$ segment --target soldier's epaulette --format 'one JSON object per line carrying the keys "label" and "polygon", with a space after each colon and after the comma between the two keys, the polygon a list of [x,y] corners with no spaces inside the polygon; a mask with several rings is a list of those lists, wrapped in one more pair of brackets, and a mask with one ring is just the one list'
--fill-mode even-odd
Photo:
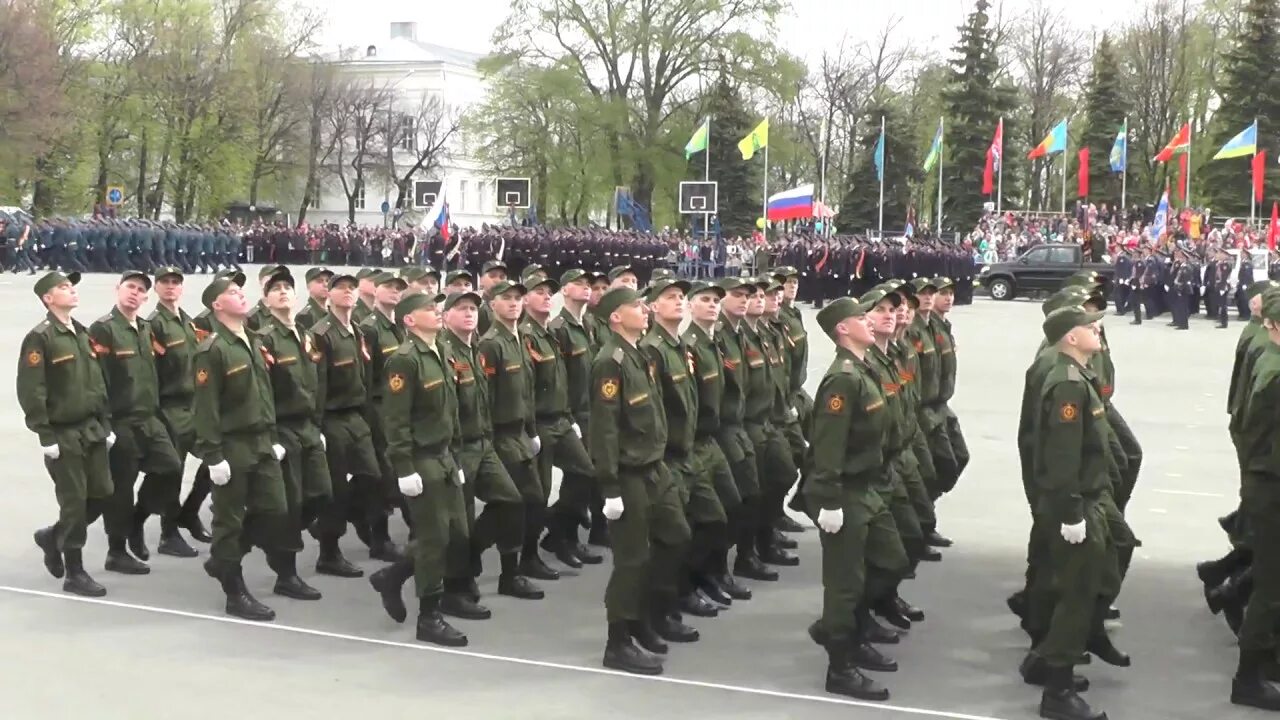
{"label": "soldier's epaulette", "polygon": [[155,322],[159,314],[159,308],[157,307],[151,314],[146,317],[147,322]]}
{"label": "soldier's epaulette", "polygon": [[692,330],[688,330],[683,336],[684,341],[688,344],[690,348],[696,345],[697,341],[697,336]]}
{"label": "soldier's epaulette", "polygon": [[855,366],[852,360],[845,358],[841,363],[840,368],[840,372],[846,374],[853,374],[854,372]]}
{"label": "soldier's epaulette", "polygon": [[1066,376],[1069,381],[1078,382],[1083,381],[1083,376],[1077,367],[1071,364],[1067,369]]}
{"label": "soldier's epaulette", "polygon": [[619,347],[615,349],[610,358],[616,363],[621,364],[625,356],[623,349]]}
{"label": "soldier's epaulette", "polygon": [[550,330],[559,330],[563,328],[566,322],[563,316],[557,316],[552,320],[548,326]]}
{"label": "soldier's epaulette", "polygon": [[722,319],[716,321],[715,328],[716,332],[724,332],[727,328],[727,323]]}
{"label": "soldier's epaulette", "polygon": [[408,355],[414,351],[414,344],[410,342],[405,342],[398,346],[396,350],[391,353],[392,356],[401,355]]}
{"label": "soldier's epaulette", "polygon": [[375,329],[378,317],[376,313],[367,316],[361,320],[358,324],[361,327],[366,327],[370,329]]}
{"label": "soldier's epaulette", "polygon": [[107,323],[111,321],[112,317],[112,313],[108,312],[103,316],[94,321],[97,323]]}
{"label": "soldier's epaulette", "polygon": [[327,315],[318,321],[311,327],[310,332],[317,335],[326,333],[330,327],[331,323],[330,316]]}
{"label": "soldier's epaulette", "polygon": [[43,320],[34,327],[32,331],[34,333],[43,333],[49,329],[51,325],[47,318]]}
{"label": "soldier's epaulette", "polygon": [[215,332],[211,333],[201,341],[197,347],[197,352],[203,352],[210,349],[218,338],[218,334]]}

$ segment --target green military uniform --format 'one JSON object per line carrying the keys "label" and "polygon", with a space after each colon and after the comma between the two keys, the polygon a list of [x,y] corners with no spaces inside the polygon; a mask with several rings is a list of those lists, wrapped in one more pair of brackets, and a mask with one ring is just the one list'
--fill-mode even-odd
{"label": "green military uniform", "polygon": [[769,564],[798,565],[798,558],[774,544],[774,523],[784,515],[783,502],[798,476],[789,445],[778,428],[780,417],[791,418],[789,405],[779,409],[779,403],[789,399],[788,384],[779,349],[775,347],[766,323],[760,319],[743,323],[740,335],[747,372],[746,397],[744,407],[744,424],[749,438],[756,449],[757,472],[761,492],[756,539],[756,548],[761,560]]}
{"label": "green military uniform", "polygon": [[[369,390],[369,399],[364,415],[370,429],[373,448],[380,470],[380,484],[371,489],[370,506],[366,508],[371,537],[371,552],[375,558],[391,561],[397,558],[399,551],[390,540],[387,508],[399,505],[402,497],[396,485],[396,478],[387,458],[385,433],[382,406],[385,395],[384,370],[387,359],[397,350],[404,339],[404,328],[379,309],[364,319],[358,327],[370,357],[366,367],[365,385]],[[384,272],[374,277],[376,286],[391,282],[404,283],[399,277]],[[411,523],[411,514],[406,511],[405,516]]]}
{"label": "green military uniform", "polygon": [[[778,332],[786,352],[786,362],[790,399],[789,405],[796,410],[796,425],[785,428],[799,465],[804,455],[805,447],[793,433],[793,426],[802,430],[807,426],[809,414],[812,410],[813,401],[804,387],[808,372],[809,345],[801,311],[794,303],[784,300],[779,310],[777,318],[772,321],[781,324]],[[780,282],[799,275],[795,267],[784,266],[775,269],[772,276]]]}
{"label": "green military uniform", "polygon": [[[797,503],[815,520],[836,512],[842,519],[837,532],[820,531],[824,596],[820,633],[830,656],[827,689],[883,700],[888,694],[874,688],[849,664],[849,658],[862,639],[858,610],[891,593],[894,584],[908,568],[908,560],[892,516],[876,489],[884,483],[887,467],[884,449],[892,420],[880,380],[867,358],[860,358],[851,350],[838,344],[833,361],[818,386],[809,431],[810,443]],[[846,319],[866,315],[867,308],[848,298],[839,298],[819,311],[818,323],[833,340],[836,327]]]}
{"label": "green military uniform", "polygon": [[[925,315],[918,312],[905,332],[905,339],[915,351],[918,361],[918,370],[916,375],[919,400],[917,419],[921,431],[919,438],[913,445],[921,476],[927,490],[930,504],[941,494],[937,491],[939,482],[929,445],[929,437],[935,431],[936,418],[929,408],[935,404],[938,396],[939,370],[939,359],[933,336],[928,327]],[[925,287],[932,287],[932,281],[922,278],[912,283],[913,290],[918,291]],[[936,517],[933,524],[923,528],[928,532],[936,528]]]}
{"label": "green military uniform", "polygon": [[[116,441],[109,454],[114,496],[103,514],[112,555],[119,554],[125,565],[113,569],[129,572],[146,572],[145,567],[129,562],[124,554],[126,538],[132,545],[135,553],[143,560],[149,555],[142,540],[142,523],[149,514],[176,516],[183,467],[160,415],[159,386],[155,360],[157,344],[145,319],[137,318],[131,323],[116,307],[95,322],[88,329],[106,383]],[[134,500],[134,487],[139,471],[148,473],[138,492],[136,511]],[[142,277],[148,289],[152,282],[140,273],[126,273],[123,279]]]}
{"label": "green military uniform", "polygon": [[[1240,438],[1243,419],[1243,410],[1249,396],[1254,376],[1254,368],[1259,358],[1272,346],[1259,314],[1254,314],[1242,331],[1237,343],[1229,388],[1227,406],[1230,417],[1229,432],[1236,450],[1241,472],[1241,493],[1243,497],[1248,474],[1245,470],[1245,448]],[[1246,298],[1251,299],[1280,286],[1280,284],[1270,280],[1256,282],[1246,289]],[[1232,539],[1238,542],[1245,539],[1238,535]]]}
{"label": "green military uniform", "polygon": [[[262,325],[270,319],[271,313],[261,299],[253,308],[249,315],[245,318],[245,326],[248,330],[256,332]],[[279,268],[284,266],[275,266]]]}
{"label": "green military uniform", "polygon": [[[327,309],[324,303],[318,302],[308,293],[308,299],[304,307],[295,317],[295,325],[304,332],[309,331],[312,326],[327,314]],[[308,286],[316,279],[323,278],[327,284],[328,278],[332,277],[333,271],[323,267],[314,267],[307,270],[305,274],[305,280]]]}
{"label": "green military uniform", "polygon": [[[905,428],[909,448],[907,461],[914,465],[914,471],[904,478],[908,495],[922,531],[935,527],[936,519],[932,502],[929,497],[925,477],[934,472],[925,437],[920,425],[921,397],[919,382],[920,358],[905,328],[900,336],[889,344],[889,357],[893,361],[899,378]],[[886,286],[908,303],[914,302],[914,296],[909,285],[894,280]]]}
{"label": "green military uniform", "polygon": [[[537,436],[534,412],[534,382],[532,362],[516,334],[502,322],[496,322],[481,339],[479,345],[482,367],[489,380],[491,412],[495,450],[522,496],[525,504],[525,534],[523,562],[532,563],[537,556],[537,542],[545,521],[546,498],[535,461],[533,441]],[[495,297],[513,289],[523,294],[526,289],[521,285],[503,281],[491,288],[491,295]],[[525,573],[542,578],[548,573]]]}
{"label": "green military uniform", "polygon": [[[45,465],[52,479],[59,510],[58,520],[51,526],[36,532],[36,541],[45,554],[45,565],[56,578],[68,573],[63,589],[80,594],[102,596],[106,591],[91,580],[83,569],[81,553],[86,540],[86,528],[101,514],[112,493],[107,442],[111,432],[110,409],[105,383],[87,329],[73,319],[68,327],[50,312],[22,340],[16,376],[16,393],[28,429],[35,433],[45,453]],[[35,293],[39,298],[63,282],[78,283],[79,273],[48,272],[35,283]]]}
{"label": "green military uniform", "polygon": [[[651,630],[668,630],[666,612],[674,607],[677,595],[677,577],[690,535],[678,489],[663,461],[668,442],[668,427],[660,389],[654,370],[640,349],[614,333],[597,354],[592,367],[592,397],[589,451],[606,504],[620,498],[623,508],[620,517],[609,521],[614,566],[605,593],[606,614],[609,625],[609,644],[606,649],[606,665],[629,649],[632,636],[652,646]],[[623,305],[639,301],[640,295],[626,287],[608,291],[595,309],[597,316],[604,320]]]}
{"label": "green military uniform", "polygon": [[[933,458],[937,483],[934,490],[937,494],[934,498],[951,491],[968,463],[969,453],[955,413],[947,406],[954,393],[956,376],[955,342],[949,321],[936,313],[930,312],[926,324],[933,337],[938,359],[937,370],[938,385],[937,394],[932,403],[927,404],[925,413],[932,416],[931,430],[927,431],[929,444]],[[932,284],[940,290],[953,287],[952,281],[947,278],[935,278]]]}

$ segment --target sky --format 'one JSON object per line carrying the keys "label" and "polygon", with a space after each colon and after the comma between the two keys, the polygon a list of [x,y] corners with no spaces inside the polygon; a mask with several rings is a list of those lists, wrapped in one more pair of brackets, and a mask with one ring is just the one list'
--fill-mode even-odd
{"label": "sky", "polygon": [[[792,0],[792,12],[773,29],[782,44],[813,64],[825,50],[836,51],[842,41],[850,45],[875,39],[893,16],[902,19],[893,36],[918,48],[931,48],[944,55],[956,39],[956,30],[974,4],[970,0]],[[418,21],[418,39],[458,49],[487,53],[493,31],[506,17],[510,0],[300,0],[326,14],[328,23],[322,37],[324,45],[367,45],[387,38],[391,21]],[[1025,13],[1034,3],[1043,1],[1070,14],[1073,26],[1103,29],[1129,20],[1141,3],[1105,0],[992,0],[992,16],[1002,4],[1005,15]]]}

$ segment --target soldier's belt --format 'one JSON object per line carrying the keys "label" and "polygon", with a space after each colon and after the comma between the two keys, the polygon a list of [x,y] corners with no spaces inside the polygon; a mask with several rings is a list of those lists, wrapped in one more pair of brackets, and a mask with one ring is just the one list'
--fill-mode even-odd
{"label": "soldier's belt", "polygon": [[340,415],[354,413],[359,413],[363,412],[364,406],[362,405],[358,405],[354,406],[334,409],[330,408],[326,408],[323,413],[326,415]]}
{"label": "soldier's belt", "polygon": [[560,412],[558,413],[540,413],[535,415],[535,422],[550,425],[566,419],[571,420],[571,418],[568,412]]}
{"label": "soldier's belt", "polygon": [[161,407],[166,409],[171,408],[179,408],[190,409],[193,404],[193,395],[184,395],[180,396],[160,397],[160,403]]}
{"label": "soldier's belt", "polygon": [[482,445],[489,440],[489,436],[484,435],[467,438],[462,438],[462,446],[467,447],[478,446]]}
{"label": "soldier's belt", "polygon": [[524,435],[525,424],[521,421],[494,425],[495,434],[504,435]]}
{"label": "soldier's belt", "polygon": [[449,452],[449,442],[445,442],[427,446],[419,446],[415,445],[412,452],[414,459],[438,459]]}
{"label": "soldier's belt", "polygon": [[623,464],[619,463],[619,468],[620,472],[637,473],[645,473],[655,469],[663,461],[660,459],[646,463],[637,465]]}

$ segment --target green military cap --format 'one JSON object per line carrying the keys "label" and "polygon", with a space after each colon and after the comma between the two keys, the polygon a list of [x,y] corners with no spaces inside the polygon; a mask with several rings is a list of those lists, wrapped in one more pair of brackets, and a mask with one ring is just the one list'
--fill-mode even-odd
{"label": "green military cap", "polygon": [[213,279],[226,278],[232,278],[244,274],[233,268],[225,268],[214,273]]}
{"label": "green military cap", "polygon": [[679,288],[687,297],[690,292],[691,286],[689,282],[669,277],[658,280],[650,284],[646,291],[645,298],[647,302],[652,302],[658,299],[662,294],[666,290],[673,287]]}
{"label": "green military cap", "polygon": [[122,274],[118,282],[123,283],[131,279],[140,279],[146,288],[146,289],[150,290],[152,286],[152,280],[146,273],[139,270],[125,270]]}
{"label": "green military cap", "polygon": [[901,280],[896,278],[892,278],[883,282],[875,287],[883,288],[891,292],[898,292],[902,288],[905,283]]}
{"label": "green military cap", "polygon": [[635,272],[630,265],[622,265],[611,268],[608,272],[607,277],[611,283],[621,275],[625,273],[632,273],[634,276]]}
{"label": "green military cap", "polygon": [[470,282],[474,283],[474,276],[469,271],[462,269],[451,271],[446,275],[445,284],[448,285],[461,278],[465,278]]}
{"label": "green military cap", "polygon": [[562,287],[581,279],[586,279],[589,283],[592,278],[592,274],[579,268],[576,268],[565,271],[561,276],[559,282]]}
{"label": "green military cap", "polygon": [[947,277],[938,277],[933,279],[934,285],[938,291],[946,289],[954,289],[954,281]]}
{"label": "green military cap", "polygon": [[1105,312],[1091,312],[1078,305],[1059,308],[1051,312],[1046,316],[1042,326],[1046,340],[1050,343],[1056,343],[1074,328],[1090,324],[1104,318]]}
{"label": "green military cap", "polygon": [[402,290],[408,287],[406,279],[388,271],[384,271],[373,276],[372,280],[377,287],[385,284],[394,283],[400,285]]}
{"label": "green military cap", "polygon": [[433,295],[421,292],[415,292],[404,295],[395,307],[395,315],[398,321],[403,325],[403,318],[418,309],[436,305],[443,305],[447,299],[444,294],[437,294]]}
{"label": "green military cap", "polygon": [[73,271],[65,274],[57,271],[51,271],[37,280],[34,286],[34,292],[37,297],[41,297],[57,286],[68,281],[71,285],[77,285],[81,278],[81,273]]}
{"label": "green military cap", "polygon": [[623,306],[642,299],[640,293],[628,287],[622,287],[609,290],[603,295],[593,311],[597,317],[607,322],[613,312]]}
{"label": "green military cap", "polygon": [[498,282],[489,288],[487,295],[489,299],[493,299],[513,290],[517,291],[522,296],[527,294],[527,288],[522,284],[506,280]]}
{"label": "green military cap", "polygon": [[215,300],[224,293],[232,286],[243,286],[245,281],[245,277],[243,273],[238,272],[228,277],[217,277],[206,287],[201,296],[202,304],[207,308],[212,309],[212,305]]}
{"label": "green military cap", "polygon": [[1280,322],[1280,293],[1272,291],[1263,295],[1264,301],[1260,313],[1261,317],[1266,320],[1270,320],[1274,322]]}
{"label": "green military cap", "polygon": [[596,283],[601,282],[608,283],[609,279],[608,274],[604,272],[596,271],[592,270],[587,273],[590,280],[593,285]]}
{"label": "green military cap", "polygon": [[1272,289],[1280,287],[1280,282],[1272,280],[1263,280],[1252,283],[1246,290],[1246,295],[1247,299],[1251,299]]}
{"label": "green military cap", "polygon": [[472,300],[478,309],[482,302],[480,295],[472,291],[462,291],[449,294],[445,298],[443,305],[444,310],[448,311],[452,308],[459,302],[463,300]]}
{"label": "green military cap", "polygon": [[675,273],[668,268],[656,268],[651,272],[650,279],[650,283],[651,285],[661,280],[675,277]]}
{"label": "green military cap", "polygon": [[895,309],[902,304],[902,298],[898,294],[883,287],[874,288],[857,299],[859,303],[869,310],[877,305],[884,300],[888,300]]}
{"label": "green military cap", "polygon": [[379,270],[369,267],[363,267],[354,275],[357,281],[371,278],[377,274]]}
{"label": "green military cap", "polygon": [[817,314],[818,325],[829,336],[833,335],[837,325],[848,318],[864,316],[867,310],[865,306],[849,297],[841,297],[824,306]]}
{"label": "green military cap", "polygon": [[291,273],[287,267],[283,266],[277,266],[276,272],[266,278],[264,284],[264,288],[269,288],[277,282],[286,281],[291,287],[295,287],[295,281]]}
{"label": "green military cap", "polygon": [[482,274],[486,274],[491,271],[496,270],[500,270],[505,273],[508,272],[508,268],[506,264],[500,260],[490,260],[484,263],[482,267]]}
{"label": "green military cap", "polygon": [[522,281],[528,284],[527,281],[532,277],[536,275],[546,276],[547,274],[545,269],[539,264],[529,264],[522,270],[521,277]]}
{"label": "green military cap", "polygon": [[554,293],[559,291],[560,287],[560,283],[540,270],[532,274],[525,276],[523,284],[529,292],[537,288],[545,285],[550,287],[550,292]]}
{"label": "green military cap", "polygon": [[312,267],[307,270],[305,274],[305,279],[307,283],[309,283],[317,279],[323,278],[326,279],[334,274],[332,270],[324,267]]}
{"label": "green military cap", "polygon": [[439,280],[441,273],[430,266],[407,266],[402,268],[399,272],[400,277],[408,283],[416,282],[425,278],[433,276]]}
{"label": "green military cap", "polygon": [[724,290],[726,294],[738,289],[749,289],[753,294],[757,288],[752,282],[750,278],[736,277],[725,277],[716,281],[714,284]]}
{"label": "green military cap", "polygon": [[772,271],[771,276],[775,278],[780,278],[784,280],[793,277],[799,277],[799,272],[795,267],[789,266],[781,266]]}
{"label": "green military cap", "polygon": [[756,284],[763,292],[770,293],[784,289],[782,283],[777,280],[775,276],[762,276],[757,279]]}
{"label": "green military cap", "polygon": [[1048,297],[1042,305],[1042,311],[1045,316],[1058,309],[1075,306],[1081,306],[1089,300],[1090,294],[1085,288],[1068,286]]}
{"label": "green military cap", "polygon": [[1067,278],[1064,282],[1063,287],[1077,287],[1090,288],[1101,284],[1101,281],[1096,274],[1085,274],[1077,273]]}
{"label": "green military cap", "polygon": [[721,286],[704,281],[700,280],[691,283],[689,289],[686,294],[690,298],[700,293],[709,292],[716,295],[721,299],[726,295],[726,291]]}
{"label": "green military cap", "polygon": [[282,269],[288,270],[284,265],[265,265],[259,270],[258,277],[259,281],[263,280],[275,274]]}
{"label": "green military cap", "polygon": [[917,294],[929,289],[936,291],[939,289],[934,279],[922,277],[918,277],[909,282]]}
{"label": "green military cap", "polygon": [[184,272],[179,268],[175,266],[163,266],[155,269],[153,274],[155,279],[158,280],[161,278],[171,276],[175,276],[180,279],[184,278]]}
{"label": "green military cap", "polygon": [[353,285],[358,285],[358,277],[344,273],[333,273],[328,279],[327,285],[331,290],[342,281],[348,281]]}

